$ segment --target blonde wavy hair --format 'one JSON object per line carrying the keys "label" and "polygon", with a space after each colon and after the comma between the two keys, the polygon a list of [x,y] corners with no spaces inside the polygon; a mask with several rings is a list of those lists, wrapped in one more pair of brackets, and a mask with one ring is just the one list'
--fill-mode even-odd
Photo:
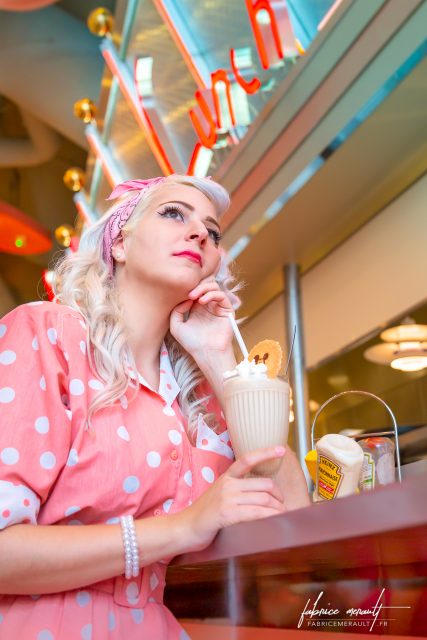
{"label": "blonde wavy hair", "polygon": [[[110,217],[119,205],[134,195],[135,191],[130,191],[116,201],[102,218],[85,230],[81,238],[78,251],[63,258],[55,267],[55,301],[73,308],[83,316],[87,325],[87,351],[91,368],[104,383],[104,387],[94,398],[89,408],[88,427],[94,413],[117,402],[133,384],[130,377],[129,367],[136,371],[136,363],[127,342],[127,335],[122,310],[118,298],[115,277],[111,275],[102,255],[104,229]],[[200,385],[206,379],[193,359],[168,331],[165,341],[174,374],[180,389],[178,400],[182,413],[188,420],[187,434],[194,440],[197,427],[198,414],[201,413],[214,430],[217,426],[213,414],[207,414],[206,404],[211,397],[200,393]],[[123,229],[123,233],[130,234],[149,208],[155,194],[165,185],[184,185],[196,188],[213,203],[218,217],[222,216],[229,207],[229,195],[223,187],[210,179],[175,174],[167,177],[163,183],[153,186],[142,197]],[[221,289],[227,293],[234,308],[238,308],[240,301],[236,293],[239,288],[227,265],[225,252],[222,252],[221,264],[216,279]]]}

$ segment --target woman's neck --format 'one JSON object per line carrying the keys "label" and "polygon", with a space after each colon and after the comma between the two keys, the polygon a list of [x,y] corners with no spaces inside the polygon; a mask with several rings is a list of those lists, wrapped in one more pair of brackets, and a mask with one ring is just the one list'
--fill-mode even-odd
{"label": "woman's neck", "polygon": [[159,353],[166,334],[169,330],[170,314],[173,308],[170,299],[162,298],[157,290],[155,294],[149,287],[144,287],[143,291],[134,292],[131,287],[119,286],[119,297],[123,312],[123,316],[129,337],[128,341],[138,370],[152,387],[157,389],[159,380]]}

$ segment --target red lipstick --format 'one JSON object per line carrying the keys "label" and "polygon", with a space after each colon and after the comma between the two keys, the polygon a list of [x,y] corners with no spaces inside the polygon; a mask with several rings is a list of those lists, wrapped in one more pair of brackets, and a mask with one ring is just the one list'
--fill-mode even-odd
{"label": "red lipstick", "polygon": [[184,251],[178,253],[172,254],[175,256],[180,256],[185,257],[193,261],[198,263],[201,267],[202,265],[202,259],[200,255],[198,253],[190,251]]}

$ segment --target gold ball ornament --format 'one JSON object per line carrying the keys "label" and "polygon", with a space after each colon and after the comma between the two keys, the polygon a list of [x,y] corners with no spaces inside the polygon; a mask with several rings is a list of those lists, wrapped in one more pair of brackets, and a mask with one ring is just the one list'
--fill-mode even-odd
{"label": "gold ball ornament", "polygon": [[72,167],[66,171],[63,177],[63,181],[67,188],[74,192],[78,192],[83,188],[85,179],[84,172],[83,170],[77,167]]}
{"label": "gold ball ornament", "polygon": [[100,7],[93,10],[89,15],[87,19],[87,25],[91,33],[99,37],[103,37],[111,33],[113,26],[113,17],[111,12],[107,9],[103,7]]}
{"label": "gold ball ornament", "polygon": [[84,98],[74,103],[74,115],[85,123],[88,124],[95,118],[96,114],[96,107],[94,102],[88,98]]}
{"label": "gold ball ornament", "polygon": [[62,246],[67,248],[70,246],[72,237],[76,231],[70,225],[64,224],[55,229],[55,237],[58,244]]}

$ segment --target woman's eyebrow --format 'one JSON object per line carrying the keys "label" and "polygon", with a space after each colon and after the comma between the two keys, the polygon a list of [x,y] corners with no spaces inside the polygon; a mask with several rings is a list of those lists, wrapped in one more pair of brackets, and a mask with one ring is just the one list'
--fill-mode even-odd
{"label": "woman's eyebrow", "polygon": [[[170,201],[162,203],[158,206],[162,206],[166,204],[170,204],[171,202],[179,204],[184,206],[190,210],[190,211],[194,212],[195,208],[191,205],[188,203],[182,201],[176,200],[172,201]],[[220,229],[220,226],[218,222],[213,218],[209,216],[205,218],[205,220],[214,224]]]}
{"label": "woman's eyebrow", "polygon": [[194,211],[195,210],[193,206],[188,203],[182,201],[174,200],[172,201],[170,201],[162,203],[158,206],[162,206],[166,204],[175,203],[180,204],[184,206],[190,210],[190,211]]}

